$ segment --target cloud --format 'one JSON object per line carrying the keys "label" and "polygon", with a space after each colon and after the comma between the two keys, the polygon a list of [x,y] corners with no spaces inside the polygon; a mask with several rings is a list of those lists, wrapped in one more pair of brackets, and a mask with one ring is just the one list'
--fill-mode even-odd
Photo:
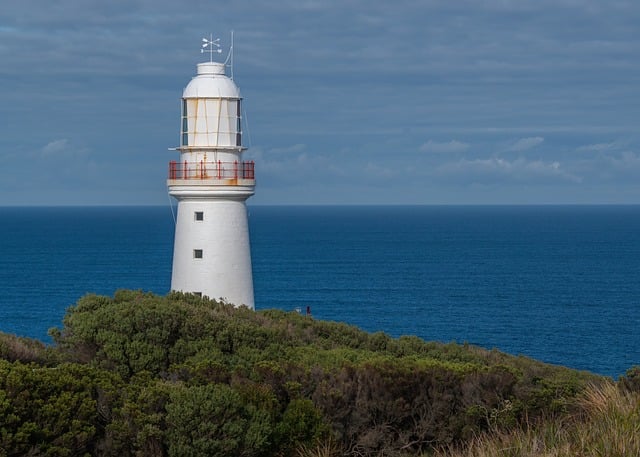
{"label": "cloud", "polygon": [[268,150],[267,154],[271,153],[278,154],[294,154],[302,152],[306,150],[306,145],[301,143],[297,143],[289,146],[272,148]]}
{"label": "cloud", "polygon": [[448,142],[436,142],[432,140],[428,140],[428,141],[422,144],[419,149],[421,152],[436,153],[451,153],[464,152],[469,148],[469,144],[461,142],[456,140],[452,140]]}
{"label": "cloud", "polygon": [[69,141],[66,139],[57,139],[59,140],[54,140],[50,142],[43,147],[41,151],[43,156],[47,156],[57,154],[69,150]]}
{"label": "cloud", "polygon": [[[213,31],[227,53],[230,29],[235,29],[235,76],[251,120],[251,137],[259,144],[247,150],[247,159],[255,157],[260,188],[290,189],[293,180],[310,199],[327,202],[327,189],[347,184],[367,186],[387,176],[438,178],[436,172],[462,183],[475,180],[509,181],[503,193],[535,194],[536,180],[566,181],[570,193],[588,189],[588,180],[606,182],[612,192],[621,192],[617,176],[629,177],[637,156],[621,154],[634,147],[637,136],[636,81],[640,68],[637,21],[640,3],[627,0],[609,3],[592,0],[499,0],[451,2],[400,0],[398,7],[362,0],[286,0],[264,4],[234,1],[216,15],[192,14],[206,2],[191,0],[181,3],[164,0],[116,0],[104,2],[34,0],[8,3],[0,25],[0,54],[4,62],[0,82],[0,152],[5,160],[10,151],[26,151],[9,159],[18,171],[26,154],[38,160],[36,183],[50,176],[52,160],[65,161],[63,169],[83,177],[80,166],[112,169],[149,170],[149,164],[162,168],[166,160],[155,152],[175,143],[179,96],[201,58],[200,39]],[[117,172],[117,187],[147,186],[156,189],[163,176],[142,179],[139,172]],[[399,179],[378,195],[402,201],[404,180]],[[626,194],[640,201],[631,178],[625,178]],[[533,151],[538,161],[510,160]],[[432,181],[423,178],[415,189],[428,189]],[[70,183],[55,176],[50,188]],[[611,142],[615,137],[631,138],[628,145]],[[434,193],[445,202],[457,198],[444,193]],[[585,180],[582,190],[573,185],[578,175]],[[156,203],[163,203],[167,193],[158,191]],[[47,53],[32,52],[46,42]],[[548,150],[545,140],[554,142],[555,151]],[[373,204],[378,197],[361,194]],[[506,159],[485,151],[499,151]]]}
{"label": "cloud", "polygon": [[278,187],[285,187],[295,184],[323,183],[325,185],[334,183],[337,178],[343,179],[345,174],[345,167],[343,163],[338,164],[325,153],[317,151],[309,151],[305,144],[293,144],[295,145],[272,148],[265,150],[260,147],[251,148],[246,158],[248,160],[256,160],[256,175],[262,185],[273,188]]}
{"label": "cloud", "polygon": [[364,168],[364,173],[368,176],[377,179],[388,179],[397,176],[397,172],[389,167],[384,167],[371,162],[368,162]]}
{"label": "cloud", "polygon": [[508,160],[500,158],[487,158],[470,160],[464,159],[454,162],[445,163],[436,169],[436,174],[442,178],[459,180],[465,182],[475,182],[484,181],[503,182],[507,181],[512,182],[533,184],[551,180],[556,181],[567,181],[575,183],[581,182],[581,178],[565,171],[558,161],[547,162],[540,160],[528,161],[524,159]]}
{"label": "cloud", "polygon": [[598,164],[598,173],[597,177],[605,181],[610,181],[619,185],[625,182],[629,182],[636,183],[638,175],[640,172],[640,155],[632,151],[627,150],[619,153],[604,156],[593,162]]}
{"label": "cloud", "polygon": [[632,174],[637,180],[638,173],[640,170],[640,155],[637,154],[631,151],[624,151],[617,157],[611,159],[614,167],[619,174]]}
{"label": "cloud", "polygon": [[[287,182],[302,179],[303,175],[307,173],[314,158],[309,156],[306,145],[302,144],[295,144],[288,146],[281,146],[265,149],[259,146],[249,148],[246,158],[246,160],[255,160],[257,169],[256,172],[261,176],[266,177],[268,181],[274,182]],[[323,157],[316,157],[315,160],[321,160]]]}
{"label": "cloud", "polygon": [[577,148],[576,150],[582,152],[584,151],[589,152],[599,152],[612,151],[620,149],[623,145],[616,141],[608,143],[599,143],[584,145]]}
{"label": "cloud", "polygon": [[40,149],[40,156],[43,158],[53,158],[63,160],[76,159],[86,157],[88,152],[88,149],[72,144],[68,139],[57,139],[49,142]]}
{"label": "cloud", "polygon": [[522,138],[518,140],[510,146],[509,146],[508,150],[514,152],[521,152],[536,147],[544,141],[544,138],[538,136],[536,137]]}

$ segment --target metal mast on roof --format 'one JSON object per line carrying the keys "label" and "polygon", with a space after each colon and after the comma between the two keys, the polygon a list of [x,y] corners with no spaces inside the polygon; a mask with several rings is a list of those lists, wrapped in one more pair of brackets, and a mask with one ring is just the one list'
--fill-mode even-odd
{"label": "metal mast on roof", "polygon": [[229,63],[230,71],[230,79],[232,80],[234,79],[233,68],[233,62],[234,40],[234,32],[232,29],[231,34],[231,45],[229,51],[229,53],[225,61],[226,66],[228,62]]}

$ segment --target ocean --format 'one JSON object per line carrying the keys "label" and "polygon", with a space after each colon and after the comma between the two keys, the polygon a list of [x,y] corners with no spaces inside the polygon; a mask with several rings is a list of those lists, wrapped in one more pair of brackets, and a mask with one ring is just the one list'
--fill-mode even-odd
{"label": "ocean", "polygon": [[[290,311],[309,307],[314,318],[350,323],[370,332],[382,331],[393,336],[416,335],[427,340],[464,342],[617,378],[633,365],[640,365],[640,206],[249,206],[256,309],[278,308]],[[86,293],[109,294],[122,287],[164,294],[169,291],[174,223],[170,206],[158,207],[0,207],[0,286],[0,331],[49,341],[48,328],[61,327],[66,308]]]}

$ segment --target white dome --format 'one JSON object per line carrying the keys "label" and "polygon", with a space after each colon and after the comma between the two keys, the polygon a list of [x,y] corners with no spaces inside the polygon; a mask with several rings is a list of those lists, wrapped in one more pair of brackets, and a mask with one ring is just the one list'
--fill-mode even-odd
{"label": "white dome", "polygon": [[233,81],[225,73],[225,64],[216,62],[205,62],[197,65],[197,76],[194,77],[185,88],[183,92],[183,98],[228,98],[241,99],[240,91]]}

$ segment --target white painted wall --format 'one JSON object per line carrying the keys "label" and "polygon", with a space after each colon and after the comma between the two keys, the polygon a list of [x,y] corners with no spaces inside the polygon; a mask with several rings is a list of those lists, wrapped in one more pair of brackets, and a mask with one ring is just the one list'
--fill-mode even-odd
{"label": "white painted wall", "polygon": [[[174,246],[172,290],[188,292],[198,292],[215,299],[221,298],[237,306],[243,305],[254,309],[254,299],[249,234],[245,198],[235,199],[210,197],[206,199],[190,198],[179,199]],[[194,249],[203,249],[203,259],[194,259]],[[195,211],[203,211],[204,221],[195,221]]]}

